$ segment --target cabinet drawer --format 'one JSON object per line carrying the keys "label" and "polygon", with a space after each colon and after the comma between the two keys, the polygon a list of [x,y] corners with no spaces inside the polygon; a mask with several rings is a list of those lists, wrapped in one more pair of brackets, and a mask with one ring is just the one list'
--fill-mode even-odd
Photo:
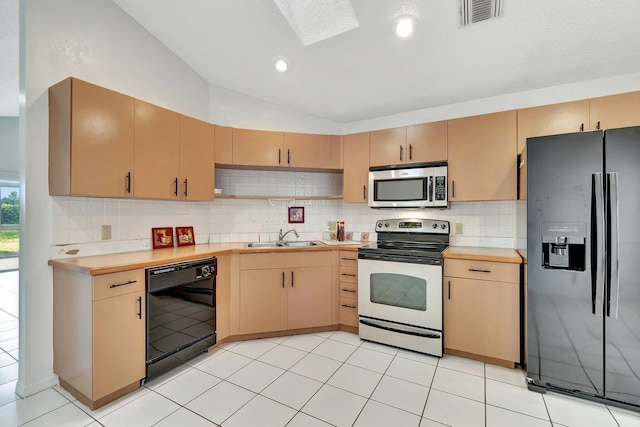
{"label": "cabinet drawer", "polygon": [[343,282],[357,283],[358,281],[358,276],[357,267],[340,266],[340,281]]}
{"label": "cabinet drawer", "polygon": [[357,284],[346,282],[340,282],[340,297],[351,298],[357,298]]}
{"label": "cabinet drawer", "polygon": [[292,252],[285,250],[277,253],[247,254],[240,254],[240,270],[279,268],[286,268],[309,267],[330,265],[330,251],[296,252]]}
{"label": "cabinet drawer", "polygon": [[341,296],[340,301],[340,324],[356,327],[358,326],[358,303],[357,299],[353,298],[345,298]]}
{"label": "cabinet drawer", "polygon": [[445,259],[444,264],[444,274],[445,276],[504,282],[519,283],[519,272],[520,268],[519,264],[484,261],[463,260],[455,259]]}
{"label": "cabinet drawer", "polygon": [[358,258],[358,254],[357,252],[349,251],[340,251],[340,265],[343,266],[348,266],[357,267]]}
{"label": "cabinet drawer", "polygon": [[138,270],[127,271],[103,275],[93,277],[93,300],[95,301],[112,297],[145,290],[145,273],[143,268]]}

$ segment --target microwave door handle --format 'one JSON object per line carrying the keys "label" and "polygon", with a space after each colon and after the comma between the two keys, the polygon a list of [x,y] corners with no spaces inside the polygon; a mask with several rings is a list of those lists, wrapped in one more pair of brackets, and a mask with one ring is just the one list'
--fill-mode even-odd
{"label": "microwave door handle", "polygon": [[433,191],[434,193],[433,184],[433,176],[429,176],[428,189],[428,199],[431,203],[433,200]]}

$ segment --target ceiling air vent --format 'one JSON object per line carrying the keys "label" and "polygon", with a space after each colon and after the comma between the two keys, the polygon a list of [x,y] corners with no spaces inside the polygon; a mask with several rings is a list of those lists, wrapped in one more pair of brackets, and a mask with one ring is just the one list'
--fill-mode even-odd
{"label": "ceiling air vent", "polygon": [[459,0],[460,6],[461,25],[464,26],[496,18],[502,15],[502,0]]}

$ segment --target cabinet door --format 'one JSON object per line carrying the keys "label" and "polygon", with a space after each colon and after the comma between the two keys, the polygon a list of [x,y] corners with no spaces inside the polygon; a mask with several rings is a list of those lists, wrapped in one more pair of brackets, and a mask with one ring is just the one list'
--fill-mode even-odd
{"label": "cabinet door", "polygon": [[180,164],[179,195],[180,199],[207,201],[213,200],[214,196],[214,125],[196,119],[180,115],[180,153],[179,160]]}
{"label": "cabinet door", "polygon": [[517,193],[516,110],[452,120],[448,121],[448,163],[449,201],[512,200],[516,199]]}
{"label": "cabinet door", "polygon": [[131,197],[130,177],[133,171],[134,123],[134,98],[75,79],[68,79],[50,88],[50,186],[51,194],[62,195],[81,195],[107,197]]}
{"label": "cabinet door", "polygon": [[369,132],[349,135],[344,136],[344,173],[343,194],[344,202],[359,203],[367,203],[368,193],[367,194],[369,166]]}
{"label": "cabinet door", "polygon": [[331,137],[328,135],[291,133],[284,133],[285,158],[285,163],[287,166],[301,168],[314,168],[327,169],[331,168]]}
{"label": "cabinet door", "polygon": [[241,334],[271,331],[287,330],[287,289],[288,279],[284,269],[262,269],[260,270],[245,270],[240,272],[240,323],[239,328]]}
{"label": "cabinet door", "polygon": [[233,146],[233,129],[230,127],[226,127],[215,125],[215,136],[214,140],[215,152],[215,163],[228,165],[233,164],[233,158],[232,154]]}
{"label": "cabinet door", "polygon": [[520,337],[519,294],[518,285],[514,283],[498,282],[459,278],[445,277],[444,284],[444,343],[446,348],[508,361],[519,362],[520,348]]}
{"label": "cabinet door", "polygon": [[326,326],[331,324],[331,268],[327,266],[325,267],[305,267],[292,269],[287,271],[287,275],[289,275],[288,292],[288,329],[296,329],[310,327]]}
{"label": "cabinet door", "polygon": [[407,127],[400,127],[398,128],[387,129],[370,132],[370,166],[377,166],[401,164],[407,162],[408,154],[406,151],[407,131]]}
{"label": "cabinet door", "polygon": [[232,132],[233,136],[233,164],[238,165],[273,166],[286,166],[286,153],[283,152],[284,142],[284,137],[282,132],[277,132],[242,129],[238,129],[234,128]]}
{"label": "cabinet door", "polygon": [[135,99],[135,160],[134,164],[135,176],[133,182],[134,194],[136,198],[178,199],[179,189],[179,117],[178,113]]}
{"label": "cabinet door", "polygon": [[343,136],[333,135],[330,140],[331,146],[331,169],[343,169]]}
{"label": "cabinet door", "polygon": [[435,162],[447,160],[447,120],[438,122],[426,123],[407,127],[407,163]]}
{"label": "cabinet door", "polygon": [[517,115],[517,126],[518,140],[517,153],[522,152],[525,146],[527,138],[532,137],[552,135],[582,131],[588,129],[589,115],[589,100],[582,100],[580,101],[570,102],[523,109],[518,110]]}
{"label": "cabinet door", "polygon": [[146,375],[145,366],[146,337],[145,324],[144,290],[114,297],[94,301],[93,306],[93,393],[92,400],[96,401],[109,394],[141,380]]}
{"label": "cabinet door", "polygon": [[632,92],[622,94],[590,99],[590,130],[636,126],[640,125],[640,92]]}

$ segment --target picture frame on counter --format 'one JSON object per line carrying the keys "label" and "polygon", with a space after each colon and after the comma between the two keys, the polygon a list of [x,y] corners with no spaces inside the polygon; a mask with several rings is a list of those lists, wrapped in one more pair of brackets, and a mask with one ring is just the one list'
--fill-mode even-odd
{"label": "picture frame on counter", "polygon": [[153,249],[157,249],[170,247],[174,246],[173,238],[174,236],[173,227],[160,227],[156,228],[152,228],[152,237]]}
{"label": "picture frame on counter", "polygon": [[176,227],[176,233],[177,243],[178,247],[183,246],[195,245],[194,231],[192,226],[185,226],[183,227]]}
{"label": "picture frame on counter", "polygon": [[288,210],[288,222],[291,223],[304,223],[304,207],[289,207]]}

